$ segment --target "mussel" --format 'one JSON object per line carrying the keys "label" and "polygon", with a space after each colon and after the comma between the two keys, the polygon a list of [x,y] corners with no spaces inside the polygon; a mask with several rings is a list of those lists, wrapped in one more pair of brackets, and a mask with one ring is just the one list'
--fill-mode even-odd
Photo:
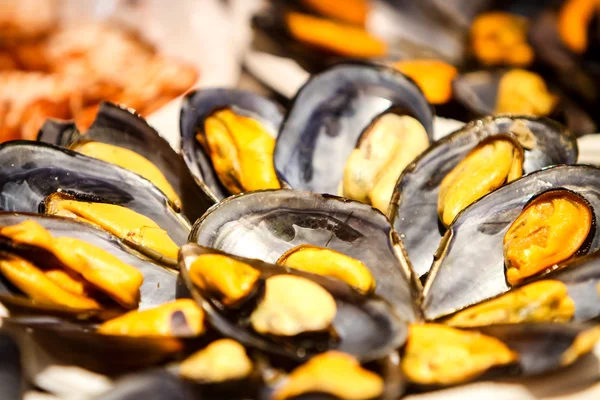
{"label": "mussel", "polygon": [[[104,308],[100,303],[90,308],[81,308],[68,301],[62,301],[60,295],[55,297],[56,301],[39,299],[33,302],[26,299],[21,293],[31,292],[31,288],[38,287],[33,295],[40,296],[44,294],[39,288],[40,281],[47,279],[67,295],[79,293],[78,297],[83,299],[87,291],[94,292],[100,288],[118,303],[129,308],[149,308],[174,299],[176,275],[163,266],[145,258],[123,244],[114,236],[87,224],[62,218],[28,213],[6,213],[0,213],[1,249],[3,262],[13,260],[26,263],[25,268],[34,272],[42,268],[43,273],[38,280],[32,272],[23,276],[32,281],[15,284],[16,275],[7,279],[5,272],[20,271],[9,265],[2,269],[3,278],[0,282],[2,291],[1,299],[4,305],[17,312],[26,311],[34,314],[36,309],[66,317],[81,319],[85,316],[102,318]],[[107,252],[112,258],[106,264],[108,276],[99,270],[92,275],[92,271],[74,271],[69,265],[78,262],[70,259],[71,253],[83,260],[87,257],[103,256],[98,251]],[[143,279],[138,288],[131,288],[132,296],[125,296],[125,289],[112,290],[113,286],[119,284],[117,278],[124,279],[120,274],[116,261],[136,270]],[[78,250],[80,245],[93,247]],[[92,284],[82,283],[82,275],[84,280]],[[114,311],[116,304],[110,307]]]}
{"label": "mussel", "polygon": [[186,218],[174,209],[166,196],[150,182],[129,170],[62,148],[39,142],[16,141],[3,144],[0,148],[0,158],[6,167],[0,174],[0,208],[5,211],[42,212],[65,216],[84,221],[107,229],[138,250],[160,261],[176,265],[177,246],[185,243],[189,230],[189,223]]}
{"label": "mussel", "polygon": [[182,212],[191,221],[196,221],[212,203],[197,187],[183,160],[159,134],[140,116],[132,111],[110,103],[101,103],[99,110],[93,123],[87,131],[80,133],[74,123],[51,120],[47,121],[39,132],[37,140],[69,148],[85,155],[113,163],[137,173],[150,181],[162,191],[176,208],[181,208]]}
{"label": "mussel", "polygon": [[[196,336],[199,330],[190,331],[185,313],[168,305],[175,297],[176,275],[172,270],[140,255],[113,236],[88,224],[57,217],[23,213],[0,213],[0,253],[2,268],[0,275],[0,300],[11,314],[3,321],[8,329],[22,335],[24,329],[58,360],[77,364],[96,371],[112,373],[161,361],[182,349],[181,337]],[[134,321],[135,330],[125,329],[121,319],[127,317],[126,308],[142,309],[143,317]],[[160,329],[171,329],[171,335],[159,337],[156,321],[160,321]],[[130,269],[134,271],[136,287],[130,286]],[[98,329],[97,323],[105,320],[108,328]],[[72,298],[87,299],[87,303],[73,302]],[[162,305],[173,308],[157,312]],[[20,268],[24,263],[27,268],[23,274]],[[144,280],[139,282],[137,274]]]}
{"label": "mussel", "polygon": [[7,335],[3,333],[0,337],[0,394],[4,400],[17,400],[23,398],[23,389],[21,361],[19,349],[14,341]]}
{"label": "mussel", "polygon": [[[584,255],[598,248],[600,239],[597,223],[598,203],[597,182],[600,177],[600,170],[593,167],[576,165],[552,167],[533,173],[506,185],[468,207],[452,223],[441,242],[424,290],[424,313],[426,318],[435,319],[503,294],[528,282],[574,256]],[[557,289],[544,289],[544,293],[548,294],[548,290],[557,290],[556,294],[550,299],[552,306],[584,309],[597,303],[597,298],[586,295],[587,291],[574,290],[572,300],[581,294],[580,304],[561,304],[565,300],[565,288],[559,284]],[[539,290],[530,289],[537,300],[543,302]],[[572,288],[567,284],[568,296],[572,295]],[[518,308],[518,301],[507,301]]]}
{"label": "mussel", "polygon": [[[415,272],[419,277],[427,273],[445,228],[440,221],[438,214],[440,202],[450,199],[445,193],[440,193],[444,181],[453,169],[467,167],[465,157],[476,149],[494,138],[507,140],[514,143],[514,140],[502,135],[507,133],[515,137],[524,151],[524,158],[521,172],[512,178],[517,177],[522,173],[527,174],[550,165],[575,163],[577,156],[577,145],[574,137],[563,127],[549,119],[520,116],[499,116],[473,121],[461,129],[435,143],[407,168],[398,181],[390,207],[389,215],[393,225],[403,241]],[[493,163],[495,174],[500,170],[499,159]],[[478,181],[484,187],[491,175],[486,175],[484,180]],[[450,224],[453,218],[449,217],[444,224]],[[505,184],[505,178],[500,177],[500,183]],[[457,186],[446,186],[457,191]],[[484,190],[477,197],[488,193]],[[511,171],[509,162],[506,171]],[[474,171],[480,168],[475,164]],[[503,158],[502,165],[507,161]],[[487,189],[493,189],[498,184]],[[468,204],[462,204],[461,209]]]}
{"label": "mussel", "polygon": [[[329,349],[335,349],[349,353],[363,361],[371,361],[380,359],[402,344],[406,336],[405,325],[395,314],[393,308],[384,301],[373,296],[365,297],[338,280],[298,271],[252,259],[242,258],[190,243],[182,247],[180,260],[182,275],[194,298],[203,308],[211,325],[224,335],[250,347],[269,353],[300,361]],[[259,272],[244,296],[242,306],[236,306],[228,302],[227,293],[216,282],[215,276],[222,275],[222,279],[231,281],[245,272],[227,269],[219,270],[221,264],[230,262],[241,264],[248,271]],[[214,272],[207,274],[205,269],[195,271],[201,263],[210,263]]]}
{"label": "mussel", "polygon": [[[279,261],[285,264],[285,253],[302,245],[309,245],[340,253],[362,263],[370,272],[376,283],[375,293],[392,303],[401,317],[409,321],[417,318],[418,310],[413,299],[419,298],[420,284],[413,279],[410,268],[398,254],[403,252],[402,245],[384,215],[361,203],[338,197],[294,190],[276,190],[255,192],[229,198],[219,203],[193,226],[190,241],[235,255],[258,259],[273,263]],[[356,286],[351,279],[344,279],[347,283]],[[361,277],[360,282],[370,282]],[[359,266],[358,271],[364,270]]]}
{"label": "mussel", "polygon": [[600,331],[597,326],[590,324],[565,324],[547,323],[496,325],[482,327],[477,330],[471,329],[456,329],[443,324],[427,323],[418,325],[411,325],[407,344],[403,352],[402,369],[409,382],[422,389],[457,384],[480,377],[491,377],[505,374],[526,376],[542,374],[571,364],[591,351],[600,338]]}
{"label": "mussel", "polygon": [[250,92],[230,89],[206,89],[189,93],[185,98],[181,113],[180,129],[182,153],[185,161],[200,188],[214,203],[230,195],[250,190],[276,188],[281,187],[272,164],[274,141],[283,117],[281,109],[277,104],[265,98]]}
{"label": "mussel", "polygon": [[276,142],[274,161],[279,178],[293,188],[331,194],[339,194],[369,203],[386,212],[395,181],[405,167],[426,148],[433,132],[433,112],[422,92],[414,82],[391,67],[365,63],[342,63],[312,77],[298,92],[282,126]]}

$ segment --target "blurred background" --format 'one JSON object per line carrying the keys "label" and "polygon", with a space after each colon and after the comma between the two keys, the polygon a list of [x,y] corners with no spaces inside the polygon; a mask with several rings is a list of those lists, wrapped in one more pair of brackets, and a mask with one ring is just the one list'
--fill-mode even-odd
{"label": "blurred background", "polygon": [[237,86],[273,96],[285,106],[308,77],[341,60],[368,60],[391,65],[415,79],[440,117],[462,122],[493,113],[516,113],[548,116],[567,125],[578,137],[597,132],[599,92],[600,5],[598,0],[419,0],[180,0],[173,2],[158,0],[0,0],[0,142],[18,138],[33,139],[46,118],[74,119],[82,131],[90,125],[101,100],[122,104],[145,116],[176,147],[180,98],[187,91],[195,87]]}

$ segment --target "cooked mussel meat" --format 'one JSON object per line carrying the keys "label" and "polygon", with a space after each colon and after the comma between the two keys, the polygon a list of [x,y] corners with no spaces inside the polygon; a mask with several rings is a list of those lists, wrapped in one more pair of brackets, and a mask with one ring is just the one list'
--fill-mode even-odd
{"label": "cooked mussel meat", "polygon": [[231,339],[220,339],[211,343],[206,347],[195,353],[182,362],[179,368],[179,372],[180,376],[186,379],[208,383],[217,383],[243,379],[249,376],[253,369],[253,362],[248,356],[244,347],[239,343]]}
{"label": "cooked mussel meat", "polygon": [[409,327],[409,335],[402,360],[402,369],[409,381],[422,385],[449,385],[467,381],[482,374],[492,367],[510,364],[518,360],[518,355],[498,339],[476,332],[463,331],[440,324],[414,324]]}
{"label": "cooked mussel meat", "polygon": [[557,102],[557,97],[550,93],[543,78],[536,73],[520,69],[514,69],[502,74],[498,84],[496,103],[494,113],[508,113],[525,115],[546,116],[550,114]]}
{"label": "cooked mussel meat", "polygon": [[67,237],[54,237],[42,226],[31,219],[16,225],[0,227],[0,236],[16,246],[23,245],[44,250],[57,259],[61,266],[73,275],[67,287],[64,283],[64,279],[60,282],[50,278],[40,269],[27,260],[14,255],[3,253],[0,269],[4,277],[34,300],[43,304],[64,306],[76,309],[95,309],[100,308],[99,304],[84,293],[73,293],[72,284],[89,284],[127,309],[137,308],[140,295],[140,288],[144,279],[142,273],[135,268],[122,262],[119,258],[100,248],[81,240]]}
{"label": "cooked mussel meat", "polygon": [[174,205],[178,207],[182,206],[181,200],[162,172],[153,164],[149,160],[135,152],[128,149],[113,145],[99,142],[89,141],[81,141],[72,144],[69,148],[82,154],[114,164],[134,172],[150,181],[164,193]]}
{"label": "cooked mussel meat", "polygon": [[446,226],[450,225],[456,216],[465,208],[482,197],[506,183],[510,182],[522,176],[524,157],[524,152],[522,147],[515,137],[507,135],[496,135],[487,138],[480,143],[444,177],[440,185],[438,200],[438,214],[441,222]]}
{"label": "cooked mussel meat", "polygon": [[395,62],[393,66],[415,81],[431,104],[436,105],[447,103],[453,96],[452,81],[458,75],[458,71],[456,67],[440,60],[426,59],[412,59]]}
{"label": "cooked mussel meat", "polygon": [[302,277],[294,276],[279,275],[265,279],[265,296],[250,316],[250,321],[254,330],[262,334],[268,334],[280,336],[293,336],[308,332],[321,332],[329,329],[337,311],[336,301],[330,293],[318,284]]}
{"label": "cooked mussel meat", "polygon": [[168,233],[147,217],[123,206],[106,203],[92,202],[88,199],[78,200],[76,196],[63,193],[53,193],[44,200],[44,212],[49,215],[54,215],[74,219],[94,225],[111,233],[148,255],[169,264],[173,264],[177,258],[178,247],[170,237]]}
{"label": "cooked mussel meat", "polygon": [[281,187],[275,174],[272,157],[275,137],[283,118],[281,108],[275,103],[268,99],[250,92],[231,89],[205,89],[192,92],[185,97],[182,109],[180,127],[182,152],[186,163],[201,190],[215,202],[236,193],[251,190]]}
{"label": "cooked mussel meat", "polygon": [[440,324],[427,323],[411,325],[408,340],[403,353],[402,370],[409,381],[421,387],[426,387],[458,384],[477,377],[493,369],[496,374],[503,372],[524,375],[535,375],[554,370],[572,363],[591,350],[600,338],[600,331],[597,326],[587,324],[557,323],[514,324],[485,326],[478,329],[463,330]]}
{"label": "cooked mussel meat", "polygon": [[567,259],[580,250],[588,239],[594,223],[594,214],[588,202],[582,197],[574,192],[559,189],[544,192],[529,203],[509,228],[504,237],[504,255],[507,272],[507,281],[512,285],[518,284],[525,279]]}
{"label": "cooked mussel meat", "polygon": [[367,0],[350,0],[345,2],[344,7],[339,7],[339,3],[334,0],[301,0],[300,2],[303,6],[324,16],[357,25],[364,26],[371,7]]}
{"label": "cooked mussel meat", "polygon": [[280,179],[293,188],[331,194],[343,193],[348,196],[372,203],[379,209],[387,209],[391,187],[405,166],[425,148],[432,133],[433,112],[424,95],[415,83],[392,67],[369,63],[348,63],[339,64],[314,76],[300,89],[282,126],[276,142],[274,157],[275,168]]}
{"label": "cooked mussel meat", "polygon": [[512,114],[536,116],[546,116],[559,117],[564,120],[569,118],[571,113],[575,110],[574,106],[569,106],[567,99],[563,98],[559,108],[559,98],[554,91],[550,91],[544,79],[535,72],[516,68],[508,70],[492,71],[483,70],[460,74],[453,82],[453,89],[457,101],[471,113],[477,117],[493,114]]}
{"label": "cooked mussel meat", "polygon": [[98,329],[99,333],[107,335],[116,335],[134,337],[194,337],[200,335],[204,330],[204,314],[202,310],[193,300],[187,299],[181,299],[152,308],[140,311],[138,310],[131,311],[123,315],[105,322],[100,325]]}
{"label": "cooked mussel meat", "polygon": [[341,399],[367,400],[377,398],[384,392],[384,381],[379,375],[362,367],[358,361],[350,355],[337,351],[329,351],[314,357],[309,361],[293,370],[286,381],[276,389],[273,395],[273,400],[282,400],[295,398],[304,394],[318,393],[325,394]]}
{"label": "cooked mussel meat", "polygon": [[[596,182],[600,177],[600,171],[592,167],[575,165],[551,167],[528,175],[506,185],[468,207],[455,219],[442,240],[425,287],[424,314],[429,319],[442,317],[505,293],[511,289],[551,271],[558,265],[576,255],[584,255],[599,248],[598,205]],[[518,309],[519,297],[535,295],[540,303],[531,304],[531,313],[538,306],[543,307],[546,300],[530,286],[509,297],[496,299],[498,303],[480,307],[493,307],[499,304],[514,301],[513,307]],[[563,305],[569,309],[569,302],[561,295],[562,287],[554,284],[553,306]],[[571,289],[567,283],[569,297],[577,304],[577,293],[587,296],[588,291]],[[580,303],[580,307],[589,307],[591,302],[597,301],[594,295],[587,303]],[[509,314],[515,310],[498,311]],[[524,310],[522,318],[528,318]]]}
{"label": "cooked mussel meat", "polygon": [[533,62],[534,54],[533,49],[527,44],[527,35],[529,23],[528,19],[519,15],[495,11],[480,14],[474,21],[471,26],[470,34],[472,50],[477,60],[484,65],[503,65],[526,66]]}
{"label": "cooked mussel meat", "polygon": [[588,30],[594,16],[600,15],[600,7],[597,1],[593,0],[566,0],[562,6],[558,15],[557,26],[557,30],[560,38],[566,47],[575,53],[580,54],[586,51],[588,47]]}
{"label": "cooked mussel meat", "polygon": [[246,191],[265,189],[278,189],[280,185],[273,166],[273,155],[275,140],[260,122],[250,117],[236,114],[235,110],[223,109],[214,112],[205,119],[203,129],[195,136],[206,152],[210,155],[214,169],[222,185],[232,194],[236,194]]}
{"label": "cooked mussel meat", "polygon": [[292,11],[293,12],[287,12],[284,16],[286,28],[290,36],[304,44],[335,54],[355,58],[368,58],[384,56],[388,50],[385,42],[369,32],[362,27],[335,21],[311,15]]}
{"label": "cooked mussel meat", "polygon": [[[251,259],[241,258],[193,244],[182,246],[180,261],[183,278],[195,300],[201,304],[211,325],[226,336],[232,338],[249,347],[297,360],[301,360],[330,349],[336,349],[350,353],[362,360],[375,360],[402,344],[404,324],[399,321],[389,305],[376,297],[365,297],[341,281]],[[194,268],[195,260],[208,255],[216,255],[230,258],[236,263],[245,264],[244,269],[250,268],[260,273],[260,278],[254,284],[255,290],[249,291],[241,308],[222,303],[223,296],[215,296],[215,292],[193,284],[192,274],[202,273]],[[214,257],[213,269],[217,269],[224,262]],[[360,332],[354,329],[355,324],[362,326]]]}
{"label": "cooked mussel meat", "polygon": [[346,162],[344,170],[342,195],[346,197],[370,204],[386,214],[391,197],[397,180],[406,166],[427,148],[429,144],[429,138],[423,126],[415,119],[409,116],[400,116],[392,112],[388,112],[378,117],[366,130],[358,140],[357,148],[351,153]]}
{"label": "cooked mussel meat", "polygon": [[376,281],[369,269],[360,261],[339,252],[327,248],[309,245],[300,245],[285,252],[276,262],[276,263],[287,267],[321,275],[328,276],[342,280],[360,292],[366,294],[374,292],[376,287]]}
{"label": "cooked mussel meat", "polygon": [[233,306],[243,301],[256,287],[260,274],[259,272],[247,264],[226,256],[218,254],[205,254],[196,258],[190,267],[189,272],[190,277],[193,283],[204,290],[209,291],[219,298],[220,301],[227,306]]}
{"label": "cooked mussel meat", "polygon": [[0,296],[4,305],[8,306],[11,316],[26,313],[44,314],[48,313],[81,320],[89,318],[102,319],[111,318],[123,312],[123,308],[152,307],[174,299],[176,275],[164,267],[136,254],[114,236],[87,224],[56,217],[23,213],[0,213],[0,250],[2,260],[0,268]]}

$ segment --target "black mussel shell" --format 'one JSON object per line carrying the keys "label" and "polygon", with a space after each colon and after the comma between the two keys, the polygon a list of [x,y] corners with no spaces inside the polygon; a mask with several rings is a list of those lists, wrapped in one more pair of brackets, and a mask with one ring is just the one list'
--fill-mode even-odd
{"label": "black mussel shell", "polygon": [[3,328],[18,336],[28,335],[56,362],[61,364],[76,365],[92,371],[104,374],[113,375],[139,368],[155,365],[164,361],[175,354],[182,351],[186,342],[192,340],[173,337],[136,337],[105,335],[95,332],[93,325],[76,323],[54,317],[26,316],[5,319]]}
{"label": "black mussel shell", "polygon": [[346,160],[353,150],[363,130],[376,118],[383,113],[391,111],[412,116],[422,124],[430,137],[433,137],[433,110],[418,87],[412,80],[391,67],[378,64],[353,62],[339,64],[311,78],[298,92],[279,132],[274,153],[274,164],[280,179],[295,189],[308,190],[319,193],[337,194],[339,184],[342,179]]}
{"label": "black mussel shell", "polygon": [[[70,237],[82,240],[98,247],[117,257],[122,261],[138,269],[144,276],[144,281],[140,289],[140,309],[157,306],[175,299],[175,288],[177,277],[175,272],[136,253],[123,244],[118,238],[104,231],[85,223],[59,217],[47,216],[37,214],[1,212],[0,217],[0,226],[14,225],[28,220],[32,220],[40,224],[54,236],[61,237]],[[56,315],[66,318],[79,320],[90,319],[105,319],[116,316],[114,310],[106,310],[83,312],[62,307],[45,306],[32,302],[0,275],[0,301],[11,311],[11,315],[26,314],[33,314]],[[43,265],[53,262],[59,264],[53,255],[44,250],[27,245],[17,244],[0,236],[0,249],[20,256]]]}
{"label": "black mussel shell", "polygon": [[181,111],[180,120],[181,149],[184,159],[198,186],[213,203],[217,202],[231,195],[221,184],[214,170],[211,158],[205,153],[200,144],[195,138],[197,134],[203,130],[204,120],[216,110],[228,107],[241,114],[255,119],[262,123],[267,130],[276,136],[283,118],[282,108],[274,102],[262,96],[246,91],[234,89],[203,89],[188,93],[184,99]]}
{"label": "black mussel shell", "polygon": [[[579,335],[590,329],[594,329],[594,325],[573,323],[562,324],[548,323],[538,323],[534,324],[522,324],[494,325],[477,329],[487,335],[497,338],[519,354],[517,374],[526,376],[543,374],[563,367],[568,364],[563,358],[567,350],[572,346]],[[574,361],[593,350],[589,348],[582,351]]]}
{"label": "black mussel shell", "polygon": [[536,144],[532,149],[525,148],[524,173],[527,174],[545,167],[558,164],[571,164],[576,162],[578,153],[576,139],[562,126],[546,118],[519,116],[497,116],[473,121],[457,131],[439,140],[433,144],[405,170],[399,179],[390,206],[389,217],[395,229],[402,239],[415,272],[418,276],[422,276],[428,272],[443,233],[439,227],[437,207],[440,184],[445,176],[476,146],[485,138],[502,133],[528,130],[534,135]]}
{"label": "black mussel shell", "polygon": [[0,162],[4,167],[0,174],[0,209],[4,211],[31,212],[39,212],[44,199],[51,194],[61,191],[80,198],[119,205],[129,208],[151,219],[167,232],[173,241],[179,245],[186,242],[189,231],[189,223],[185,217],[173,209],[169,201],[160,190],[147,180],[132,172],[100,160],[85,156],[70,150],[41,142],[21,141],[12,141],[0,145]]}
{"label": "black mussel shell", "polygon": [[[229,255],[223,252],[189,243],[183,246],[180,252],[180,271],[195,300],[202,306],[211,325],[226,337],[230,337],[251,348],[297,361],[302,361],[320,352],[330,349],[336,349],[353,355],[362,361],[370,361],[380,359],[404,343],[407,333],[407,325],[396,316],[391,306],[383,300],[373,296],[363,296],[341,281],[321,276],[293,270],[258,260]],[[283,274],[299,276],[311,280],[326,289],[336,299],[337,312],[332,325],[336,333],[336,340],[314,338],[321,343],[293,338],[276,338],[258,334],[248,327],[244,316],[239,313],[227,313],[221,304],[207,293],[203,292],[192,283],[188,270],[195,259],[202,254],[223,254],[250,265],[261,272],[261,279],[266,279],[271,276]]]}
{"label": "black mussel shell", "polygon": [[376,293],[394,305],[399,316],[408,321],[417,320],[419,312],[414,300],[420,296],[420,283],[414,279],[404,257],[398,257],[403,251],[402,244],[383,214],[369,206],[362,203],[338,197],[294,190],[273,190],[254,192],[228,198],[215,206],[196,222],[190,235],[189,241],[239,256],[259,259],[274,264],[285,251],[302,244],[307,244],[329,248],[361,261],[369,268],[377,283]]}
{"label": "black mussel shell", "polygon": [[588,51],[581,55],[575,54],[565,46],[560,38],[557,30],[558,12],[557,7],[549,7],[539,13],[532,22],[529,36],[529,40],[535,52],[541,66],[546,70],[549,77],[561,87],[587,114],[593,118],[596,126],[600,125],[600,120],[597,116],[597,104],[600,97],[600,86],[598,82],[598,76],[599,67],[597,54],[598,42],[597,25],[599,21],[598,17],[593,17],[588,30],[588,39],[590,43]]}
{"label": "black mussel shell", "polygon": [[[548,190],[564,188],[582,196],[590,205],[597,222],[600,217],[600,169],[594,167],[581,165],[560,165],[532,173],[506,185],[475,202],[460,213],[449,228],[441,242],[436,259],[433,264],[425,286],[423,307],[426,318],[433,319],[443,316],[504,293],[510,289],[505,276],[505,267],[503,249],[503,238],[507,230],[531,199]],[[594,222],[585,251],[590,253],[600,247],[600,226]]]}
{"label": "black mussel shell", "polygon": [[[453,92],[456,100],[467,112],[469,119],[480,118],[495,113],[499,85],[502,77],[507,71],[503,70],[481,70],[460,74],[453,82]],[[559,96],[559,100],[548,117],[565,124],[569,130],[578,136],[595,132],[597,127],[590,115],[558,88],[550,86],[550,92]]]}
{"label": "black mussel shell", "polygon": [[23,391],[24,387],[22,377],[21,359],[19,349],[14,341],[9,336],[4,333],[0,333],[0,397],[4,400],[18,400],[22,399],[24,394]]}
{"label": "black mussel shell", "polygon": [[37,140],[56,145],[67,147],[78,141],[94,141],[113,145],[128,149],[137,153],[149,160],[162,172],[181,200],[183,213],[190,221],[194,221],[201,216],[213,203],[196,186],[192,177],[181,156],[176,153],[165,139],[140,116],[134,112],[110,103],[101,103],[100,108],[94,122],[84,134],[80,133],[73,122],[63,122],[48,120],[40,130]]}

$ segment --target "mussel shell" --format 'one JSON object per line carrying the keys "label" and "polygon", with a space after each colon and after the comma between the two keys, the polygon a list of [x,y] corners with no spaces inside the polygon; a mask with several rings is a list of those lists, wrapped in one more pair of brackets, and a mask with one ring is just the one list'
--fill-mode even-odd
{"label": "mussel shell", "polygon": [[19,400],[23,398],[23,387],[21,362],[19,349],[14,341],[7,335],[3,333],[0,336],[0,397],[4,400]]}
{"label": "mussel shell", "polygon": [[576,163],[578,152],[576,139],[562,126],[546,118],[519,116],[498,116],[472,121],[464,127],[434,143],[406,169],[398,181],[390,206],[389,216],[390,220],[403,241],[414,270],[418,276],[422,276],[428,272],[435,252],[443,233],[439,227],[437,207],[440,184],[443,179],[466,155],[484,139],[490,136],[511,131],[511,127],[515,121],[520,121],[531,130],[537,142],[536,148],[529,150],[525,150],[524,173],[529,173],[551,165]]}
{"label": "mussel shell", "polygon": [[565,324],[547,323],[536,323],[534,324],[518,324],[496,325],[479,328],[478,330],[487,335],[492,336],[502,341],[510,348],[519,354],[518,367],[518,374],[526,376],[537,375],[559,369],[564,366],[561,362],[562,354],[574,343],[577,335],[594,326],[590,324],[583,324],[569,323]]}
{"label": "mussel shell", "polygon": [[219,109],[230,107],[236,112],[255,119],[262,123],[265,128],[275,136],[279,129],[283,116],[282,108],[274,102],[262,96],[246,91],[234,89],[203,89],[188,93],[183,101],[180,117],[181,150],[185,161],[197,184],[210,200],[215,203],[231,195],[221,184],[214,170],[211,158],[205,153],[200,144],[196,139],[196,135],[203,129],[205,119]]}
{"label": "mussel shell", "polygon": [[539,279],[551,279],[561,281],[567,286],[568,294],[575,304],[575,313],[573,317],[573,321],[583,322],[600,317],[600,293],[599,289],[600,279],[600,251],[595,251],[587,255],[570,259],[558,265],[557,269]]}
{"label": "mussel shell", "polygon": [[195,300],[202,306],[211,325],[226,337],[230,337],[249,347],[298,361],[302,361],[315,355],[315,350],[303,347],[300,343],[295,343],[293,338],[282,339],[286,344],[276,342],[266,336],[261,335],[225,313],[221,304],[206,293],[202,293],[192,282],[188,270],[196,258],[204,254],[223,254],[250,265],[261,273],[261,278],[266,279],[272,276],[283,274],[299,276],[311,280],[326,289],[336,299],[337,312],[332,325],[338,337],[333,347],[337,350],[351,354],[365,362],[380,359],[403,344],[407,335],[407,324],[398,318],[390,305],[383,300],[374,296],[363,296],[343,282],[330,278],[290,269],[258,260],[230,255],[221,251],[200,246],[194,243],[188,243],[182,247],[179,258],[181,275]]}
{"label": "mussel shell", "polygon": [[181,156],[176,153],[166,140],[139,115],[134,112],[110,103],[101,103],[100,108],[93,123],[85,133],[81,134],[73,122],[63,122],[48,120],[41,129],[36,140],[56,145],[67,147],[78,141],[94,141],[113,145],[128,149],[137,153],[149,160],[162,172],[181,200],[183,213],[190,221],[194,221],[198,218],[212,205],[212,201],[205,196],[196,186],[194,181]]}
{"label": "mussel shell", "polygon": [[[151,308],[175,299],[175,289],[177,277],[174,272],[135,253],[120,242],[118,238],[102,230],[96,228],[88,224],[59,217],[25,213],[12,213],[2,212],[0,216],[0,226],[7,226],[17,224],[28,220],[32,220],[40,224],[54,236],[59,237],[70,237],[82,240],[98,247],[108,252],[122,261],[138,269],[144,276],[144,281],[140,289],[140,309]],[[43,314],[59,315],[66,318],[74,318],[80,320],[90,318],[104,319],[108,317],[114,317],[114,310],[81,312],[63,307],[49,307],[34,303],[17,291],[0,275],[0,300],[12,313]],[[0,248],[5,251],[21,254],[26,258],[36,256],[31,246],[20,245],[1,240]],[[40,249],[37,256],[43,260],[51,261],[52,255]]]}
{"label": "mussel shell", "polygon": [[173,374],[165,370],[160,369],[156,369],[125,376],[116,381],[114,387],[108,391],[96,397],[95,400],[126,400],[149,399],[194,400],[199,398],[195,392],[193,385],[180,379]]}
{"label": "mussel shell", "polygon": [[[506,292],[510,289],[505,277],[505,269],[503,249],[503,237],[510,226],[531,198],[550,189],[565,188],[582,196],[591,205],[596,221],[600,219],[600,169],[591,166],[577,165],[567,166],[563,165],[548,168],[528,175],[508,184],[475,202],[460,213],[449,228],[442,241],[425,286],[423,308],[426,319],[434,319]],[[588,251],[593,251],[600,246],[600,227],[597,223],[592,226],[593,234]]]}
{"label": "mussel shell", "polygon": [[82,155],[73,151],[41,142],[21,141],[12,141],[0,145],[0,164],[4,166],[0,174],[0,209],[7,211],[30,212],[39,212],[41,204],[47,196],[58,191],[62,191],[81,197],[124,206],[150,218],[166,231],[174,242],[179,245],[186,242],[189,231],[189,223],[185,217],[174,210],[165,195],[149,181],[130,171],[106,162]]}
{"label": "mussel shell", "polygon": [[342,177],[346,161],[355,147],[362,132],[377,116],[391,109],[414,117],[423,125],[430,138],[433,137],[433,121],[434,113],[420,89],[412,80],[391,67],[372,63],[353,62],[339,64],[311,78],[298,92],[280,130],[274,153],[274,164],[279,177],[293,188],[321,193],[336,194]]}
{"label": "mussel shell", "polygon": [[361,261],[369,268],[377,283],[376,293],[394,305],[399,316],[411,322],[417,318],[413,299],[420,296],[420,285],[413,281],[409,267],[397,258],[397,253],[402,252],[402,245],[384,215],[371,207],[362,203],[338,197],[294,190],[269,190],[254,192],[228,198],[215,206],[194,224],[189,240],[202,246],[214,248],[234,255],[259,259],[274,264],[284,252],[302,243],[329,248]]}
{"label": "mussel shell", "polygon": [[[480,118],[489,115],[495,114],[499,83],[507,70],[479,70],[461,74],[452,81],[454,96],[458,104],[465,108],[470,118]],[[596,132],[596,125],[590,116],[577,104],[564,93],[553,85],[549,88],[551,93],[560,95],[559,100],[548,117],[565,124],[575,134],[579,136],[585,134]]]}
{"label": "mussel shell", "polygon": [[28,335],[48,354],[59,364],[76,365],[95,372],[112,375],[142,367],[146,367],[160,363],[183,349],[185,343],[190,340],[172,337],[134,337],[105,335],[95,332],[93,325],[76,323],[53,317],[21,317],[4,319],[4,327],[15,334],[22,335]]}

